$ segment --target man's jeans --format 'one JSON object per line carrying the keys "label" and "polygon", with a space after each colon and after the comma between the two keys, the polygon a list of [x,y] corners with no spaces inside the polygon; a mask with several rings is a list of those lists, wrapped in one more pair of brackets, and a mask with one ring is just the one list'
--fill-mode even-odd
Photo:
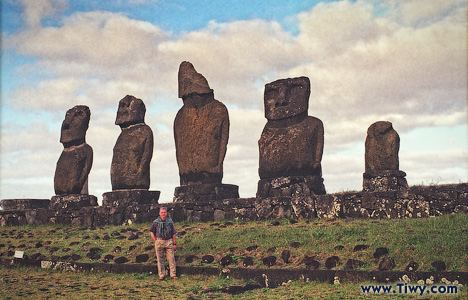
{"label": "man's jeans", "polygon": [[166,252],[166,257],[168,261],[170,272],[171,277],[176,277],[176,267],[174,253],[173,243],[172,239],[166,240],[160,239],[158,238],[155,243],[156,255],[158,263],[158,273],[160,278],[164,277],[166,273],[163,258],[165,250]]}

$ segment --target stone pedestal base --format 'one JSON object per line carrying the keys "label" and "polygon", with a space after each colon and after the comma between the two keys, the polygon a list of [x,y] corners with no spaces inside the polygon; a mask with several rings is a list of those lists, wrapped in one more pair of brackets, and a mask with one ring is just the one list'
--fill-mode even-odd
{"label": "stone pedestal base", "polygon": [[371,171],[363,173],[363,192],[376,192],[393,191],[404,190],[409,188],[405,177],[406,173],[402,171],[398,170],[385,170],[381,171]]}
{"label": "stone pedestal base", "polygon": [[320,195],[327,194],[323,182],[323,178],[319,176],[289,176],[285,177],[262,179],[258,181],[257,198],[280,197],[284,196],[289,197]]}
{"label": "stone pedestal base", "polygon": [[222,184],[198,184],[194,185],[180,186],[175,188],[174,202],[190,203],[194,203],[207,201],[227,199],[239,198],[238,185]]}
{"label": "stone pedestal base", "polygon": [[0,206],[5,210],[23,210],[30,209],[43,208],[47,208],[49,207],[50,199],[2,199],[0,202]]}
{"label": "stone pedestal base", "polygon": [[119,207],[123,207],[130,206],[134,204],[158,204],[159,197],[160,195],[160,191],[151,191],[140,189],[136,189],[132,190],[117,190],[109,192],[103,194],[103,199],[102,206]]}
{"label": "stone pedestal base", "polygon": [[97,199],[94,195],[76,194],[70,195],[57,195],[52,197],[49,205],[49,209],[57,210],[58,209],[73,209],[92,206],[98,206]]}

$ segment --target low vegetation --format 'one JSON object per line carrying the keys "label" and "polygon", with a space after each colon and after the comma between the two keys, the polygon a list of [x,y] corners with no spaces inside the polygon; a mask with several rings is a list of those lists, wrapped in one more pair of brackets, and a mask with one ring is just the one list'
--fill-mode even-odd
{"label": "low vegetation", "polygon": [[[404,270],[411,260],[419,264],[418,271],[435,271],[433,261],[444,260],[448,271],[468,271],[468,214],[452,214],[439,217],[418,219],[382,220],[300,220],[296,222],[288,220],[274,220],[251,222],[236,221],[197,223],[177,223],[178,235],[177,265],[219,267],[222,256],[230,255],[234,261],[229,267],[243,267],[243,260],[247,257],[253,258],[253,265],[247,268],[269,268],[262,263],[265,256],[276,256],[277,260],[270,268],[305,268],[304,257],[312,258],[320,263],[319,269],[325,269],[325,260],[335,255],[340,259],[335,269],[344,269],[348,258],[364,262],[358,269],[363,270],[377,270],[380,259],[374,257],[375,249],[384,247],[388,249],[388,256],[394,258],[396,265],[392,270]],[[0,286],[0,299],[15,299],[28,296],[54,297],[78,295],[84,299],[95,298],[143,298],[186,299],[190,296],[196,299],[221,299],[227,297],[239,297],[243,299],[272,298],[290,299],[292,294],[297,299],[321,298],[324,294],[328,300],[336,294],[336,299],[358,298],[363,296],[359,284],[343,284],[336,286],[327,284],[296,282],[272,290],[260,289],[246,292],[239,296],[229,296],[222,288],[232,285],[244,285],[248,283],[232,279],[184,276],[177,281],[156,282],[156,275],[145,274],[72,273],[37,269],[0,267],[0,272],[3,279]],[[105,226],[97,228],[84,228],[59,225],[0,227],[0,258],[12,258],[15,251],[23,251],[27,257],[37,259],[54,259],[67,261],[116,263],[115,259],[124,257],[128,263],[155,264],[155,258],[153,244],[148,231],[150,224],[134,224],[126,226]],[[216,259],[208,265],[200,259],[205,255],[211,255]],[[292,255],[287,263],[280,257],[286,249]],[[362,250],[355,250],[360,245]]]}

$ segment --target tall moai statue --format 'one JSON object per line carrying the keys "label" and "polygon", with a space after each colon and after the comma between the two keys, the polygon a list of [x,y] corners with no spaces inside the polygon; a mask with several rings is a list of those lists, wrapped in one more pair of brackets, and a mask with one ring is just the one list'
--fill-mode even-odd
{"label": "tall moai statue", "polygon": [[372,124],[368,129],[365,144],[365,172],[363,175],[363,191],[386,191],[407,189],[408,185],[405,178],[406,173],[399,170],[399,160],[398,155],[400,144],[400,139],[398,134],[393,128],[391,122],[385,121],[379,121]]}
{"label": "tall moai statue", "polygon": [[264,97],[265,115],[268,121],[264,128],[259,141],[259,173],[260,179],[258,183],[257,198],[285,196],[297,196],[320,195],[326,193],[322,177],[321,162],[324,144],[324,130],[322,121],[317,118],[308,115],[308,111],[310,91],[310,80],[306,77],[298,77],[278,80],[265,85]]}
{"label": "tall moai statue", "polygon": [[224,104],[214,98],[214,94],[205,77],[196,71],[193,65],[189,62],[183,61],[180,66],[178,74],[178,95],[183,101],[184,105],[178,112],[174,122],[174,134],[176,149],[176,156],[179,169],[180,182],[181,186],[176,188],[174,202],[193,202],[231,198],[238,198],[238,186],[222,184],[223,172],[223,163],[226,153],[229,134],[229,119],[228,112]]}
{"label": "tall moai statue", "polygon": [[82,105],[77,105],[67,111],[66,115],[61,127],[61,131],[60,142],[65,146],[57,163],[54,179],[54,187],[56,195],[51,200],[50,207],[55,209],[60,208],[68,208],[86,206],[93,206],[97,205],[97,197],[88,194],[88,176],[92,167],[93,157],[93,149],[85,142],[85,137],[89,124],[91,114],[89,107]]}
{"label": "tall moai statue", "polygon": [[114,147],[111,168],[111,182],[113,192],[103,193],[103,204],[111,206],[125,206],[135,203],[143,204],[148,203],[156,204],[159,198],[160,191],[148,191],[150,186],[150,163],[152,158],[154,142],[152,129],[144,123],[146,108],[142,100],[130,95],[128,95],[119,101],[119,105],[115,124],[121,127],[121,132]]}

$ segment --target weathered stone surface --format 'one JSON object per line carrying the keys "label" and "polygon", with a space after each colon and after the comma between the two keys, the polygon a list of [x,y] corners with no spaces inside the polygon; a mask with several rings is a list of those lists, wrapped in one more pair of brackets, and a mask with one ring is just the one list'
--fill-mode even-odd
{"label": "weathered stone surface", "polygon": [[[323,184],[321,166],[324,137],[323,123],[319,119],[307,115],[310,90],[310,83],[307,77],[280,79],[266,85],[264,94],[265,116],[268,120],[264,128],[259,141],[259,170],[260,180],[267,180],[259,183],[257,197],[276,196],[282,196],[326,194]],[[312,189],[307,185],[291,186],[287,179],[282,182],[271,182],[276,179],[291,176],[301,177],[304,183],[306,177],[312,176],[314,184]],[[278,193],[278,188],[282,189]]]}
{"label": "weathered stone surface", "polygon": [[178,112],[174,122],[174,135],[176,147],[176,155],[179,168],[180,181],[181,185],[201,184],[212,183],[221,183],[223,175],[223,163],[226,152],[229,133],[229,118],[227,109],[222,103],[214,99],[213,90],[209,87],[205,78],[195,70],[192,64],[188,62],[182,62],[179,69],[178,79],[179,81],[179,96],[183,99],[184,105]]}
{"label": "weathered stone surface", "polygon": [[180,186],[175,188],[174,201],[176,203],[182,202],[187,203],[197,203],[216,200],[239,198],[238,186],[235,185],[216,183],[211,184],[198,184],[186,185]]}
{"label": "weathered stone surface", "polygon": [[394,259],[390,257],[386,256],[384,256],[380,262],[378,267],[379,271],[387,271],[391,270],[396,267],[396,264]]}
{"label": "weathered stone surface", "polygon": [[103,206],[107,206],[115,208],[120,207],[125,207],[129,206],[133,204],[158,204],[158,200],[160,195],[160,191],[150,191],[143,189],[133,189],[129,190],[120,190],[111,192],[107,192],[103,194],[103,198],[102,200]]}
{"label": "weathered stone surface", "polygon": [[41,208],[45,208],[49,207],[50,199],[2,199],[0,202],[0,206],[1,206],[3,210],[21,210],[32,209]]}
{"label": "weathered stone surface", "polygon": [[90,111],[87,106],[79,105],[67,111],[65,118],[62,124],[60,142],[64,145],[64,149],[57,163],[54,179],[54,187],[56,195],[79,194],[88,194],[87,182],[88,176],[92,166],[93,156],[93,149],[84,141],[90,118]]}
{"label": "weathered stone surface", "polygon": [[313,195],[320,195],[325,194],[322,176],[286,176],[288,177],[283,177],[264,179],[260,179],[258,183],[257,194],[257,198],[278,197],[297,197]]}
{"label": "weathered stone surface", "polygon": [[399,170],[399,160],[398,155],[400,144],[400,139],[398,133],[392,128],[392,123],[385,121],[379,121],[371,125],[368,129],[365,145],[365,172],[363,175],[363,191],[382,191],[401,190],[408,189],[408,185],[405,178],[406,174]]}
{"label": "weathered stone surface", "polygon": [[76,209],[89,206],[98,206],[97,199],[95,196],[92,195],[74,194],[73,195],[55,196],[52,197],[48,208],[55,210],[64,209]]}
{"label": "weathered stone surface", "polygon": [[143,122],[146,110],[145,106],[142,100],[128,95],[120,100],[115,124],[120,126],[122,131],[118,138],[113,150],[113,157],[111,167],[111,176],[112,190],[139,189],[149,189],[150,183],[150,164],[153,152],[153,134],[151,128]]}

